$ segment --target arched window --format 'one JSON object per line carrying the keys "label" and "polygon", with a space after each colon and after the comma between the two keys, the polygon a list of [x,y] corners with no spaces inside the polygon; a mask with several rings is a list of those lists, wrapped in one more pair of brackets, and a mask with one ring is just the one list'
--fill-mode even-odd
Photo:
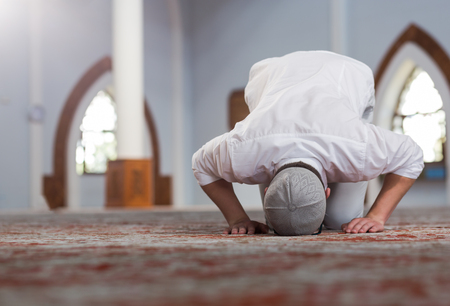
{"label": "arched window", "polygon": [[396,111],[394,115],[392,127],[395,132],[408,135],[422,148],[426,165],[424,173],[425,179],[445,179],[444,148],[444,144],[446,140],[445,113],[443,109],[443,101],[429,74],[420,67],[415,67],[405,84],[400,94]]}
{"label": "arched window", "polygon": [[80,127],[81,137],[77,142],[76,155],[76,170],[79,175],[86,173],[94,173],[98,174],[105,173],[108,160],[113,160],[117,159],[117,150],[116,152],[117,143],[115,134],[117,118],[115,104],[110,95],[105,91],[99,91],[90,104],[86,111]]}
{"label": "arched window", "polygon": [[[450,161],[446,155],[450,148],[450,144],[446,139],[445,121],[449,119],[445,116],[450,108],[450,58],[438,42],[428,33],[416,25],[411,23],[392,44],[380,64],[375,75],[375,88],[377,104],[374,113],[374,124],[381,127],[410,135],[422,147],[424,154],[425,167],[418,180],[398,205],[405,207],[440,206],[447,206],[450,200],[450,193],[445,191],[450,189],[450,176],[446,175],[446,169],[450,169]],[[377,179],[369,183],[368,199],[367,204],[371,205],[375,200],[382,186],[381,180]]]}

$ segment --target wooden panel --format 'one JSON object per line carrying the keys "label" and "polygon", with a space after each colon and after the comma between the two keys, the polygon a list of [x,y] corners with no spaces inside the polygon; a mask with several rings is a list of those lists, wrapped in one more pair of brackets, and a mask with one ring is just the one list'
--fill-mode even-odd
{"label": "wooden panel", "polygon": [[237,90],[231,93],[229,100],[229,130],[233,129],[236,123],[245,119],[249,113],[249,110],[247,105],[245,102],[244,91],[242,88],[241,90]]}
{"label": "wooden panel", "polygon": [[50,209],[55,209],[60,208],[65,206],[66,190],[64,185],[65,181],[53,176],[44,176],[43,182],[44,194]]}
{"label": "wooden panel", "polygon": [[106,207],[134,207],[149,208],[154,205],[154,198],[152,162],[153,161],[145,159],[143,160],[118,160],[108,162],[108,168],[106,174]]}
{"label": "wooden panel", "polygon": [[158,176],[155,177],[155,205],[168,205],[172,204],[172,177],[170,176],[163,176],[158,173]]}

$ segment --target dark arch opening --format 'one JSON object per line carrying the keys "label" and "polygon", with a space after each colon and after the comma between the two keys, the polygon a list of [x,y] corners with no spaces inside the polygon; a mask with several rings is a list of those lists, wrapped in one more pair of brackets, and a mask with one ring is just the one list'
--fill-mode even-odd
{"label": "dark arch opening", "polygon": [[[94,83],[98,79],[105,73],[112,70],[112,62],[110,57],[106,56],[93,65],[80,79],[71,92],[65,103],[59,119],[53,146],[53,175],[44,176],[44,195],[51,209],[67,207],[66,168],[68,141],[70,128],[72,124],[75,113],[84,95]],[[144,108],[146,123],[150,134],[154,164],[154,172],[155,184],[154,188],[155,194],[155,203],[161,205],[168,205],[172,203],[171,194],[172,186],[171,176],[161,176],[160,168],[159,142],[156,127],[150,109],[146,100],[144,102]]]}

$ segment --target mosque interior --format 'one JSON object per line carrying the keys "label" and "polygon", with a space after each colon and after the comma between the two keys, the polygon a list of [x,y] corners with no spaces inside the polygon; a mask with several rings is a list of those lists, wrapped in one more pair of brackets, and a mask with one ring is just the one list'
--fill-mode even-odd
{"label": "mosque interior", "polygon": [[[450,178],[446,175],[450,162],[446,129],[450,107],[450,38],[448,34],[450,2],[446,0],[294,0],[0,0],[0,305],[225,305],[450,305]],[[207,141],[229,131],[249,114],[244,91],[253,63],[301,50],[327,50],[359,60],[373,71],[375,91],[374,125],[409,136],[423,149],[425,169],[398,206],[381,233],[351,234],[325,229],[320,235],[284,237],[271,233],[264,235],[223,235],[226,221],[212,201],[205,195],[192,174],[192,155]],[[244,208],[253,219],[264,222],[258,186],[233,185]],[[382,177],[370,181],[364,204],[367,211],[381,189]]]}

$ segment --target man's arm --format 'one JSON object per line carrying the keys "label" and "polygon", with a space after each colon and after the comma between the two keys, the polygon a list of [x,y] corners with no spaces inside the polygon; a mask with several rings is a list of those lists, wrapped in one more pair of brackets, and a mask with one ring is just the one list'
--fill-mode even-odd
{"label": "man's arm", "polygon": [[224,234],[243,234],[268,233],[268,227],[261,223],[255,221],[251,221],[247,214],[245,212],[234,192],[232,184],[222,179],[201,187],[203,190],[218,207],[226,219],[229,225],[228,229],[224,230]]}
{"label": "man's arm", "polygon": [[232,184],[224,180],[223,178],[233,181],[234,178],[231,170],[231,161],[228,152],[227,137],[227,133],[213,139],[207,143],[193,155],[192,162],[192,168],[195,176],[199,184],[204,191],[219,208],[228,222],[229,228],[223,232],[227,234],[241,234],[268,233],[268,228],[266,225],[250,220],[241,205],[234,192]]}
{"label": "man's arm", "polygon": [[342,230],[348,233],[380,232],[384,230],[384,225],[402,198],[410,188],[420,174],[424,166],[422,149],[409,136],[398,134],[388,130],[369,124],[365,124],[367,136],[365,164],[361,180],[369,180],[381,174],[386,174],[382,189],[366,217],[364,218],[357,218],[341,226]]}
{"label": "man's arm", "polygon": [[357,218],[348,223],[342,225],[342,230],[347,233],[353,233],[380,232],[384,230],[384,225],[400,201],[416,180],[391,173],[390,173],[385,176],[382,188],[377,198],[365,218]]}

